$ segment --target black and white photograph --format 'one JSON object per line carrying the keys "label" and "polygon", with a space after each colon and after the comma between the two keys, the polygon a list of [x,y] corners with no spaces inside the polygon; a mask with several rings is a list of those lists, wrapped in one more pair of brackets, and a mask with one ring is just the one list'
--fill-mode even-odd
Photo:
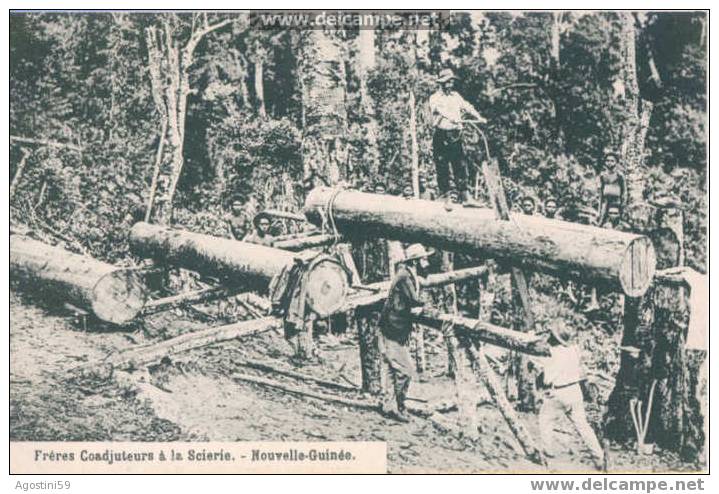
{"label": "black and white photograph", "polygon": [[655,474],[682,473],[686,483],[709,471],[708,72],[709,10],[344,10],[9,10],[9,20],[9,296],[9,430],[11,474],[130,473]]}

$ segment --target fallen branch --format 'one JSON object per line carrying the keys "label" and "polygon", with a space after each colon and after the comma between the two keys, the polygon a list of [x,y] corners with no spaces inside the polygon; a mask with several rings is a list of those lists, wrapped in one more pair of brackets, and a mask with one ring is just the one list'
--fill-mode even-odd
{"label": "fallen branch", "polygon": [[17,186],[23,174],[23,173],[28,157],[33,153],[24,148],[21,149],[23,154],[18,165],[16,172],[13,178],[10,186],[9,195],[9,200],[11,200]]}
{"label": "fallen branch", "polygon": [[118,352],[110,356],[104,362],[81,366],[80,370],[84,368],[91,370],[100,365],[109,365],[114,368],[123,370],[140,368],[154,363],[166,356],[174,355],[220,342],[254,335],[271,330],[276,327],[281,327],[282,321],[276,318],[268,317],[260,319],[239,322],[185,334],[157,343],[137,347]]}
{"label": "fallen branch", "polygon": [[19,142],[23,143],[41,145],[50,147],[65,148],[73,150],[78,152],[82,152],[84,150],[82,148],[71,144],[48,140],[43,140],[18,136],[12,136],[11,134],[10,139],[12,141]]}
{"label": "fallen branch", "polygon": [[251,359],[246,359],[235,363],[240,366],[252,368],[258,370],[275,373],[303,381],[320,385],[325,387],[342,391],[355,392],[361,392],[360,388],[353,386],[349,386],[297,372],[293,370],[280,368],[269,363]]}
{"label": "fallen branch", "polygon": [[290,393],[320,400],[357,408],[376,411],[380,405],[376,401],[352,399],[313,391],[304,389],[296,386],[284,384],[270,379],[240,373],[236,373],[231,376],[233,380],[247,382],[277,389]]}

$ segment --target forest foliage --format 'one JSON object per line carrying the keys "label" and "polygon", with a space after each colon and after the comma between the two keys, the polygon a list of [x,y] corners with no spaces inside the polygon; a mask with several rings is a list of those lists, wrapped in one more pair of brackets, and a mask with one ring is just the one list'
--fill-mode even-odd
{"label": "forest foliage", "polygon": [[[458,76],[458,90],[490,121],[484,128],[492,155],[499,160],[510,202],[528,193],[541,201],[552,193],[564,208],[597,208],[597,178],[604,149],[621,147],[625,89],[622,78],[621,14],[568,12],[558,17],[546,12],[453,13],[449,31],[378,30],[375,38],[376,62],[365,81],[378,125],[376,160],[368,159],[367,115],[362,106],[356,30],[333,33],[340,42],[346,90],[348,161],[351,186],[365,187],[381,181],[394,194],[408,186],[411,166],[410,93],[416,103],[419,168],[432,185],[431,131],[427,103],[440,68],[451,67]],[[194,26],[194,14],[126,13],[12,13],[10,24],[10,134],[18,139],[11,141],[10,180],[24,160],[24,167],[11,204],[11,219],[65,241],[69,248],[115,262],[128,260],[126,238],[130,224],[144,214],[159,140],[160,116],[153,101],[145,33],[148,27],[160,28],[174,15],[179,26]],[[300,47],[303,34],[297,31],[261,31],[251,29],[242,15],[234,14],[233,21],[201,38],[188,71],[190,88],[185,128],[184,163],[176,197],[174,223],[192,230],[229,236],[224,217],[232,197],[250,199],[250,206],[299,210],[303,197],[302,141],[305,121],[299,68],[310,61]],[[638,17],[637,68],[641,97],[654,103],[643,164],[646,172],[645,197],[672,195],[680,199],[686,210],[687,262],[704,272],[706,249],[706,74],[707,26],[704,12],[658,13]],[[552,51],[552,29],[560,29],[558,61]],[[23,138],[56,145],[25,142]]]}

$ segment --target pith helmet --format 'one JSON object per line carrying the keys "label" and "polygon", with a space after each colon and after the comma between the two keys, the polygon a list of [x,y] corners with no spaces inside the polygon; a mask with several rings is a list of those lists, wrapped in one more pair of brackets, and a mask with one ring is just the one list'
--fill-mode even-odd
{"label": "pith helmet", "polygon": [[429,257],[435,252],[431,250],[426,250],[424,246],[418,243],[416,243],[409,246],[406,250],[405,261],[407,261]]}

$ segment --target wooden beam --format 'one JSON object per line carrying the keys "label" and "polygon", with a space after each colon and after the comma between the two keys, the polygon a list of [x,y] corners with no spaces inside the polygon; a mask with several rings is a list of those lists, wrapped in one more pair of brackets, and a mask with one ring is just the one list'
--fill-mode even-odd
{"label": "wooden beam", "polygon": [[292,220],[300,222],[306,222],[306,218],[301,214],[286,211],[282,211],[274,209],[267,209],[262,212],[271,216],[281,218]]}
{"label": "wooden beam", "polygon": [[223,287],[210,287],[194,291],[179,294],[159,299],[148,301],[143,308],[142,314],[147,315],[168,310],[187,304],[193,304],[207,302],[219,298],[230,296],[233,292]]}
{"label": "wooden beam", "polygon": [[550,356],[549,348],[544,338],[534,334],[512,330],[481,321],[451,314],[445,314],[430,310],[426,310],[421,314],[414,316],[415,321],[425,326],[440,330],[447,325],[452,326],[458,335],[477,341],[487,343],[530,355],[541,356]]}
{"label": "wooden beam", "polygon": [[528,458],[534,462],[546,466],[547,464],[541,449],[537,447],[512,407],[507,400],[502,389],[500,382],[481,351],[479,351],[470,344],[466,349],[467,354],[476,365],[478,377],[485,385],[488,391],[494,400],[505,421],[523,449]]}
{"label": "wooden beam", "polygon": [[312,234],[306,236],[292,239],[276,241],[272,241],[272,247],[285,250],[296,251],[329,245],[333,243],[341,241],[341,239],[335,235],[323,234]]}

